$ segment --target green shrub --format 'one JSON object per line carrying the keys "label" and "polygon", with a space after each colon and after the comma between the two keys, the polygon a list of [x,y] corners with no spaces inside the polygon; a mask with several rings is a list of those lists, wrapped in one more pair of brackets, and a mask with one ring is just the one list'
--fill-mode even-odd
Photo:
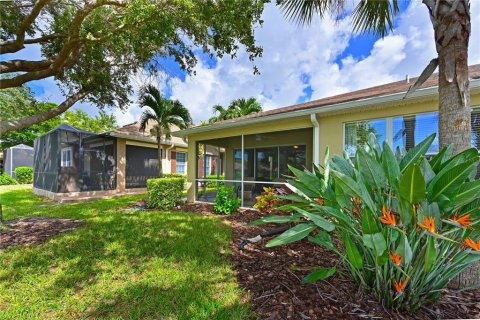
{"label": "green shrub", "polygon": [[184,188],[184,178],[158,178],[154,179],[147,179],[148,202],[148,206],[156,208],[167,209],[171,208],[181,203],[182,196],[182,192]]}
{"label": "green shrub", "polygon": [[232,214],[240,207],[241,199],[236,197],[234,193],[234,187],[219,186],[214,204],[214,212],[222,214]]}
{"label": "green shrub", "polygon": [[[381,149],[373,134],[364,149],[358,148],[353,162],[347,157],[335,156],[324,164],[323,172],[316,166],[314,172],[303,171],[290,167],[296,177],[288,182],[295,188],[297,194],[281,197],[295,202],[282,208],[292,210],[293,215],[285,217],[271,216],[252,222],[256,224],[275,222],[300,222],[266,244],[269,248],[305,238],[336,253],[348,274],[362,287],[373,294],[385,307],[401,310],[415,311],[427,304],[435,303],[451,279],[480,259],[480,234],[478,228],[480,221],[480,180],[475,180],[479,159],[477,150],[473,148],[452,156],[452,148],[445,148],[427,161],[426,154],[436,135],[429,137],[403,155],[396,157],[386,142]],[[317,269],[303,280],[309,282],[324,279],[335,273],[336,267]],[[339,242],[340,248],[335,246],[329,233],[334,233]]]}
{"label": "green shrub", "polygon": [[13,185],[17,184],[17,181],[12,177],[6,173],[2,173],[1,175],[0,173],[0,185]]}
{"label": "green shrub", "polygon": [[15,169],[15,175],[17,180],[19,184],[29,184],[33,183],[33,168],[31,167],[18,167],[16,168]]}
{"label": "green shrub", "polygon": [[[213,181],[206,181],[206,187],[209,188],[217,188],[217,186],[221,186],[225,184],[223,182]],[[222,175],[208,175],[207,174],[206,179],[219,180],[224,180],[224,176]]]}
{"label": "green shrub", "polygon": [[182,178],[186,180],[187,176],[185,174],[173,173],[166,173],[168,174],[163,174],[163,177],[166,178]]}

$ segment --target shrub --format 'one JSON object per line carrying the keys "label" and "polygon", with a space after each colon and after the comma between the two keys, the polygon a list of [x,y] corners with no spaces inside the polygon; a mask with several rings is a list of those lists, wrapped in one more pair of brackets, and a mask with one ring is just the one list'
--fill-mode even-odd
{"label": "shrub", "polygon": [[278,197],[278,192],[276,188],[268,187],[264,187],[261,195],[256,197],[257,202],[253,207],[263,213],[269,214],[273,213],[273,210],[278,208],[285,203],[283,200]]}
{"label": "shrub", "polygon": [[[217,186],[221,186],[225,184],[223,182],[213,181],[206,181],[206,187],[209,188],[217,188]],[[224,180],[224,176],[222,175],[208,175],[207,174],[206,179],[219,180]]]}
{"label": "shrub", "polygon": [[164,209],[168,209],[180,204],[182,197],[182,192],[184,188],[184,178],[158,178],[154,179],[147,179],[148,201],[148,206],[151,207]]}
{"label": "shrub", "polygon": [[[295,202],[282,209],[292,209],[293,215],[286,217],[269,216],[255,222],[260,223],[295,221],[299,223],[266,244],[270,247],[292,242],[305,238],[336,253],[348,274],[361,286],[372,293],[384,306],[402,311],[415,311],[424,305],[436,302],[451,279],[480,259],[480,236],[478,228],[480,213],[480,180],[475,180],[478,163],[478,151],[472,148],[451,157],[452,148],[444,148],[428,161],[425,155],[436,136],[432,135],[404,154],[395,155],[386,143],[380,148],[374,137],[370,137],[365,149],[358,148],[353,164],[348,157],[335,156],[325,163],[323,173],[316,166],[313,173],[290,168],[296,177],[288,182],[297,190],[295,194],[283,197]],[[333,268],[320,268],[309,275],[303,281],[310,282],[331,276],[337,269]],[[334,233],[339,240],[340,248],[335,246],[329,233]]]}
{"label": "shrub", "polygon": [[19,167],[15,168],[15,175],[18,182],[18,183],[23,184],[29,184],[33,183],[33,168],[31,167]]}
{"label": "shrub", "polygon": [[13,185],[17,184],[17,181],[12,177],[6,173],[2,173],[1,175],[0,173],[0,185]]}
{"label": "shrub", "polygon": [[175,173],[170,173],[166,174],[163,174],[163,177],[166,178],[181,178],[185,180],[186,180],[187,176],[185,174]]}
{"label": "shrub", "polygon": [[214,204],[214,212],[222,214],[231,214],[237,210],[240,206],[241,200],[235,196],[234,191],[234,187],[220,186],[217,192],[216,197]]}

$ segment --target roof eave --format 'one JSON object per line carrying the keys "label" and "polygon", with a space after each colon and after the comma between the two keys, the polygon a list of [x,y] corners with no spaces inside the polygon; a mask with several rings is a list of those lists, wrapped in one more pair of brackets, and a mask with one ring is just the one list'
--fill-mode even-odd
{"label": "roof eave", "polygon": [[[230,122],[208,125],[209,126],[191,128],[174,132],[171,134],[177,137],[185,138],[192,134],[195,134],[214,131],[249,124],[254,124],[269,121],[279,120],[292,117],[306,116],[312,114],[320,114],[328,112],[371,106],[405,100],[404,99],[406,92],[403,92],[378,96],[362,99],[316,107],[310,107],[305,109],[290,111],[258,117],[244,119],[234,120]],[[426,88],[418,89],[413,93],[404,101],[410,101],[414,99],[424,98],[438,95],[438,85]],[[480,88],[480,79],[470,80],[470,88],[471,90]]]}
{"label": "roof eave", "polygon": [[[120,138],[125,138],[123,139],[138,141],[142,142],[155,143],[156,145],[156,139],[152,137],[149,137],[145,136],[145,137],[129,135],[116,132],[107,132],[103,134],[113,137]],[[167,145],[173,145],[179,147],[187,147],[189,146],[185,143],[180,143],[166,140],[162,140],[160,144]]]}

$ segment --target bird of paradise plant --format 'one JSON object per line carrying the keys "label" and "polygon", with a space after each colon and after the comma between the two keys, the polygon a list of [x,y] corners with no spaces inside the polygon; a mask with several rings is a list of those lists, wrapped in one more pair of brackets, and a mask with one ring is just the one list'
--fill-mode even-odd
{"label": "bird of paradise plant", "polygon": [[[293,202],[280,208],[292,212],[290,217],[266,217],[252,223],[293,223],[293,227],[267,243],[268,247],[294,242],[305,238],[336,253],[343,268],[359,284],[387,307],[399,310],[415,311],[423,305],[437,302],[442,291],[453,278],[474,263],[480,260],[480,234],[478,228],[480,221],[480,180],[475,179],[479,161],[478,150],[471,148],[452,157],[452,148],[445,148],[428,160],[425,154],[436,136],[432,135],[404,154],[394,153],[386,142],[381,149],[373,134],[365,148],[359,148],[353,161],[346,156],[335,156],[330,160],[326,160],[322,168],[315,166],[313,172],[290,168],[294,175],[287,181],[295,193],[281,198]],[[317,269],[306,278],[306,282],[324,279],[334,274],[338,266]],[[331,233],[339,240],[339,246],[333,243]]]}

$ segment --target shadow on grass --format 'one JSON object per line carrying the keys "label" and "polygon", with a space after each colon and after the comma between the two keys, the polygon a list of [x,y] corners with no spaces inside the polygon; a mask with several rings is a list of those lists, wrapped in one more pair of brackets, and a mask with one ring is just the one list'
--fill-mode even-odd
{"label": "shadow on grass", "polygon": [[239,319],[247,317],[248,308],[241,303],[233,274],[226,257],[231,234],[230,228],[214,217],[204,217],[188,213],[152,211],[131,212],[120,209],[134,199],[117,198],[80,204],[70,204],[36,210],[37,214],[82,219],[87,223],[84,227],[54,238],[43,245],[8,249],[0,253],[0,301],[7,301],[6,315],[18,318],[41,317],[48,314],[53,318],[145,318],[178,319]]}

